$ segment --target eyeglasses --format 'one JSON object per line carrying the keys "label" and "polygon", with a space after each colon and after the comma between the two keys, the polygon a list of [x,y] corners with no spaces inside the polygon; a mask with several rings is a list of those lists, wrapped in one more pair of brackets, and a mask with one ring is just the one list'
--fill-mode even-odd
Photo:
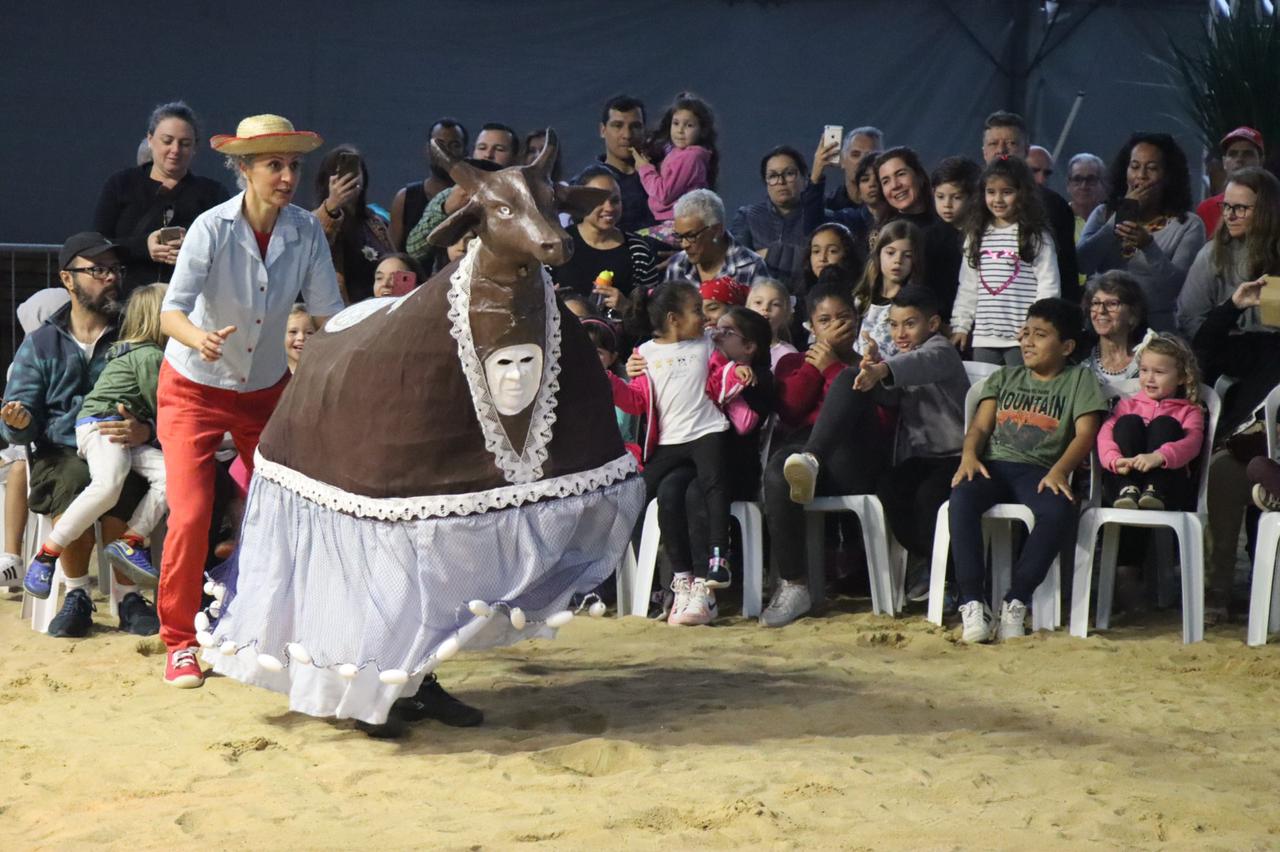
{"label": "eyeglasses", "polygon": [[693,232],[683,233],[673,232],[672,236],[678,243],[683,244],[693,243],[700,236],[712,226],[707,225]]}
{"label": "eyeglasses", "polygon": [[1041,168],[1031,167],[1030,170],[1034,175],[1042,175],[1047,178],[1053,175],[1054,171],[1052,168]]}
{"label": "eyeglasses", "polygon": [[722,326],[717,326],[713,331],[714,336],[717,338],[723,338],[736,337],[745,340],[745,337],[734,328]]}
{"label": "eyeglasses", "polygon": [[1083,185],[1090,186],[1100,183],[1100,178],[1096,175],[1073,175],[1068,178],[1068,183],[1072,185]]}
{"label": "eyeglasses", "polygon": [[765,182],[769,185],[779,184],[791,181],[799,177],[799,170],[792,168],[779,172],[770,172],[765,175]]}
{"label": "eyeglasses", "polygon": [[1256,205],[1240,204],[1231,204],[1224,201],[1218,204],[1224,216],[1231,218],[1242,218],[1248,215],[1254,209]]}
{"label": "eyeglasses", "polygon": [[67,267],[64,271],[85,273],[89,274],[93,279],[101,281],[107,280],[110,275],[114,274],[118,280],[122,280],[125,276],[126,270],[125,266],[121,264],[117,264],[112,266],[105,266],[97,265],[86,267]]}
{"label": "eyeglasses", "polygon": [[1105,313],[1116,313],[1125,303],[1119,300],[1104,300],[1094,299],[1089,304],[1090,310]]}

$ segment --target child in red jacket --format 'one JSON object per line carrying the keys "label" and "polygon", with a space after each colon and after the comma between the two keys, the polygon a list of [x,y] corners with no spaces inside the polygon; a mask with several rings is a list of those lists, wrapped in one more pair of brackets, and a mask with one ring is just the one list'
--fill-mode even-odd
{"label": "child in red jacket", "polygon": [[1139,348],[1139,393],[1120,401],[1098,435],[1098,453],[1103,469],[1105,494],[1115,508],[1161,510],[1167,509],[1190,510],[1195,508],[1196,480],[1190,464],[1201,454],[1204,437],[1204,413],[1198,402],[1199,378],[1195,357],[1185,343],[1173,335],[1149,334]]}

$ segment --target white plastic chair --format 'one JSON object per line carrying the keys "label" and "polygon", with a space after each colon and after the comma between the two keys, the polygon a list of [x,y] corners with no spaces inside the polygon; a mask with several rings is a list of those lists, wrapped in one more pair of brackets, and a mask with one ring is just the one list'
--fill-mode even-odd
{"label": "white plastic chair", "polygon": [[804,508],[810,514],[807,520],[807,543],[809,574],[809,591],[814,607],[825,599],[824,545],[825,541],[823,512],[853,512],[858,516],[867,561],[873,613],[893,616],[903,605],[906,552],[892,537],[881,501],[873,494],[817,497]]}
{"label": "white plastic chair", "polygon": [[971,386],[976,385],[986,378],[994,373],[1001,368],[1001,365],[974,361],[964,361],[963,364]]}
{"label": "white plastic chair", "polygon": [[[624,559],[617,573],[618,610],[619,616],[630,615],[642,617],[647,615],[661,532],[658,519],[657,499],[648,503],[642,529],[639,551],[633,559]],[[762,608],[763,560],[763,517],[759,502],[737,501],[730,505],[730,516],[738,520],[742,534],[742,563],[736,572],[743,585],[743,615],[748,618],[758,616]]]}
{"label": "white plastic chair", "polygon": [[[1247,638],[1247,645],[1254,646],[1266,644],[1268,633],[1280,632],[1280,584],[1275,582],[1276,559],[1280,556],[1280,512],[1264,512],[1260,518],[1255,548]],[[1264,402],[1264,424],[1268,457],[1275,459],[1280,458],[1277,434],[1277,414],[1280,409],[1280,385],[1269,393]]]}
{"label": "white plastic chair", "polygon": [[[1089,506],[1080,519],[1076,550],[1076,569],[1072,590],[1071,635],[1083,638],[1087,637],[1094,548],[1099,530],[1103,533],[1102,560],[1100,566],[1095,622],[1097,630],[1109,627],[1120,526],[1131,526],[1171,529],[1177,537],[1182,585],[1183,639],[1185,644],[1203,640],[1204,614],[1204,564],[1203,527],[1207,517],[1206,498],[1210,457],[1221,404],[1218,395],[1208,386],[1200,385],[1201,398],[1209,413],[1199,465],[1196,511],[1155,511],[1136,509],[1131,510]],[[1100,465],[1094,452],[1091,494],[1100,495]]]}
{"label": "white plastic chair", "polygon": [[[1012,565],[1012,522],[1022,522],[1029,531],[1034,528],[1034,517],[1029,508],[1021,504],[996,504],[983,514],[984,551],[989,558],[992,572],[991,609],[997,613],[1011,581]],[[938,625],[942,625],[947,557],[950,551],[949,524],[949,500],[940,507],[936,521],[931,565],[927,620]],[[1061,624],[1060,557],[1055,557],[1044,580],[1034,592],[1031,604],[1033,630],[1054,630]],[[979,377],[970,388],[965,398],[965,429],[966,433],[978,404],[978,400],[985,377]],[[964,362],[971,379],[985,368],[990,368],[987,375],[1000,368],[995,365]]]}

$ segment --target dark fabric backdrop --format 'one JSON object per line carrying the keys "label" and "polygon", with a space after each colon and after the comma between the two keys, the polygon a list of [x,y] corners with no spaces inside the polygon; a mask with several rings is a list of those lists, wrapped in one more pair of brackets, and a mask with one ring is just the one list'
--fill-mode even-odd
{"label": "dark fabric backdrop", "polygon": [[[277,112],[335,143],[353,142],[366,153],[371,172],[370,199],[386,205],[397,187],[423,174],[422,142],[432,118],[448,112],[475,130],[486,120],[503,120],[521,131],[552,124],[563,138],[565,174],[574,173],[601,149],[596,127],[602,101],[624,89],[645,99],[654,121],[674,92],[688,86],[710,100],[718,112],[722,144],[721,190],[730,208],[759,199],[758,157],[773,144],[790,143],[810,157],[824,124],[878,124],[891,144],[912,143],[930,166],[949,153],[978,157],[982,117],[1008,105],[1008,82],[986,54],[1005,58],[1016,4],[1031,7],[1025,42],[1030,57],[1044,37],[1045,15],[1031,0],[805,0],[777,3],[659,0],[643,3],[477,0],[466,2],[226,2],[154,5],[61,2],[21,5],[0,26],[0,145],[4,203],[0,207],[0,241],[60,242],[69,233],[89,226],[99,189],[108,174],[131,164],[153,105],[184,97],[205,121],[195,171],[233,183],[205,142],[211,133],[230,132],[246,113]],[[1203,2],[1113,2],[1094,11],[1026,80],[1027,109],[1036,142],[1052,148],[1077,89],[1089,92],[1064,154],[1090,149],[1109,160],[1130,129],[1171,130],[1183,141],[1194,164],[1201,153],[1182,123],[1160,59],[1167,56],[1168,35],[1190,39],[1202,25]],[[1050,41],[1057,41],[1093,4],[1067,1]],[[311,203],[309,178],[298,201]]]}

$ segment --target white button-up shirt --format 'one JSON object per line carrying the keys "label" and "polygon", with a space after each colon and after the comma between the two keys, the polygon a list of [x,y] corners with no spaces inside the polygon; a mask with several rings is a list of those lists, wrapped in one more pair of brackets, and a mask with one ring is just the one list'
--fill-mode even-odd
{"label": "white button-up shirt", "polygon": [[200,215],[187,231],[161,310],[182,310],[194,325],[211,332],[233,324],[236,328],[223,345],[223,356],[216,362],[203,362],[198,351],[171,338],[165,353],[166,360],[184,377],[199,384],[245,392],[260,390],[276,384],[287,371],[285,336],[288,317],[300,293],[311,314],[328,318],[344,308],[330,252],[322,227],[312,214],[292,204],[280,211],[263,261],[254,233],[242,212],[243,192]]}

